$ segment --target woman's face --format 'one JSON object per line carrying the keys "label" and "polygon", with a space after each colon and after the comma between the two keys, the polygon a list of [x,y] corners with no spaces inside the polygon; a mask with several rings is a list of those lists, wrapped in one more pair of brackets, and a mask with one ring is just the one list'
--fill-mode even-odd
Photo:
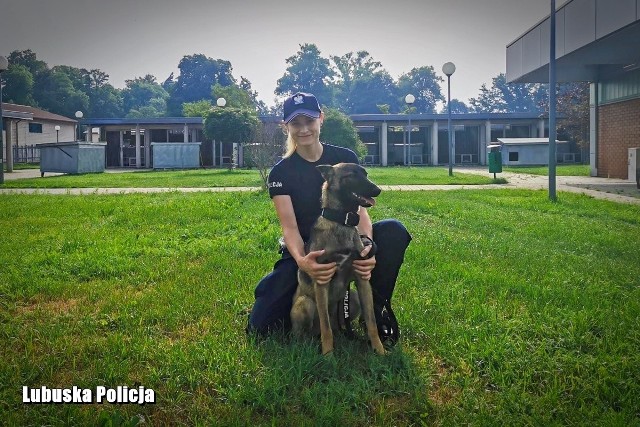
{"label": "woman's face", "polygon": [[287,131],[297,146],[309,146],[319,142],[319,138],[322,122],[324,117],[322,112],[320,118],[316,119],[303,115],[299,115],[292,120],[286,125]]}

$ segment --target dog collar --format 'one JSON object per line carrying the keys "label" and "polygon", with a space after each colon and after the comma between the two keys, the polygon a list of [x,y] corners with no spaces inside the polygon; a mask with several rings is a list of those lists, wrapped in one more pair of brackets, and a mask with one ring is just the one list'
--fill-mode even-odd
{"label": "dog collar", "polygon": [[359,216],[357,212],[348,212],[326,208],[323,208],[322,211],[321,216],[331,221],[347,226],[357,226],[359,223]]}

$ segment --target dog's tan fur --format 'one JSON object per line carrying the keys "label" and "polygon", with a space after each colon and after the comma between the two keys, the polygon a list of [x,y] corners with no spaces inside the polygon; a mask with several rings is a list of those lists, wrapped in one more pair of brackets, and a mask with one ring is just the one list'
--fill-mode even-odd
{"label": "dog's tan fur", "polygon": [[[336,273],[328,284],[320,285],[313,281],[310,276],[301,270],[298,273],[298,287],[294,297],[291,311],[292,331],[297,336],[312,333],[317,334],[319,328],[321,339],[322,353],[326,355],[333,351],[333,330],[337,329],[339,321],[339,307],[351,282],[356,281],[359,299],[370,342],[376,353],[384,355],[385,351],[378,334],[374,312],[372,292],[370,282],[353,273],[352,260],[359,258],[364,246],[360,237],[357,227],[343,225],[320,216],[314,225],[308,245],[307,252],[324,249],[325,253],[316,260],[320,263],[336,262],[338,266]],[[377,196],[381,190],[367,179],[365,169],[355,164],[342,163],[334,166],[317,166],[325,179],[322,192],[322,207],[347,211],[357,211],[360,205],[364,206],[362,198],[352,197],[353,193],[370,198]],[[358,191],[371,193],[364,195]]]}

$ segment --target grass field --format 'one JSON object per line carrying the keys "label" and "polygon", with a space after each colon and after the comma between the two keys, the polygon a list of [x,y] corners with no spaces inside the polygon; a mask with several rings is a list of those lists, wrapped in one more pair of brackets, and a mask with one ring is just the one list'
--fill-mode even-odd
{"label": "grass field", "polygon": [[[371,211],[372,219],[399,218],[413,235],[393,301],[403,334],[400,345],[387,357],[377,357],[363,342],[338,339],[334,359],[320,357],[317,342],[292,343],[282,336],[258,342],[245,337],[246,311],[252,302],[254,286],[277,259],[278,223],[265,193],[184,194],[179,193],[88,196],[0,195],[0,228],[3,239],[0,264],[0,414],[5,425],[118,425],[143,419],[147,425],[583,425],[640,425],[640,208],[561,192],[557,203],[548,202],[546,192],[518,190],[461,190],[442,192],[385,192]],[[51,387],[143,386],[156,392],[156,405],[24,405],[20,387]]]}
{"label": "grass field", "polygon": [[[52,176],[6,181],[0,188],[85,188],[168,187],[172,188],[191,187],[220,187],[261,186],[261,179],[257,170],[239,169],[235,170],[221,169],[199,169],[197,170],[167,171],[149,171]],[[487,177],[470,174],[456,173],[450,178],[447,168],[433,167],[371,167],[367,169],[372,180],[377,183],[387,185],[410,184],[465,184],[469,185],[480,184],[505,183],[504,179],[499,178],[495,181],[487,173]]]}

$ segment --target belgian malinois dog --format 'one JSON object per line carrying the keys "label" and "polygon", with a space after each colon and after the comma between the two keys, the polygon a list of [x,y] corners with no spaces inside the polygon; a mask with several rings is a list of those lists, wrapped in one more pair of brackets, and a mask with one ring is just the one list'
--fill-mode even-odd
{"label": "belgian malinois dog", "polygon": [[369,339],[376,354],[386,354],[378,334],[374,312],[373,299],[370,282],[355,274],[352,267],[352,260],[360,258],[360,254],[365,247],[357,228],[359,219],[358,210],[360,206],[370,207],[375,204],[374,199],[382,190],[368,179],[365,169],[357,164],[341,163],[334,166],[326,165],[317,166],[325,181],[322,190],[322,213],[313,226],[306,249],[306,253],[324,249],[325,253],[318,258],[316,262],[323,263],[337,262],[337,271],[328,284],[320,285],[314,282],[309,275],[301,270],[298,271],[298,287],[294,297],[291,311],[292,331],[294,335],[317,334],[319,329],[321,340],[322,354],[327,355],[333,351],[333,331],[339,327],[339,308],[352,281],[356,281],[359,299]]}

